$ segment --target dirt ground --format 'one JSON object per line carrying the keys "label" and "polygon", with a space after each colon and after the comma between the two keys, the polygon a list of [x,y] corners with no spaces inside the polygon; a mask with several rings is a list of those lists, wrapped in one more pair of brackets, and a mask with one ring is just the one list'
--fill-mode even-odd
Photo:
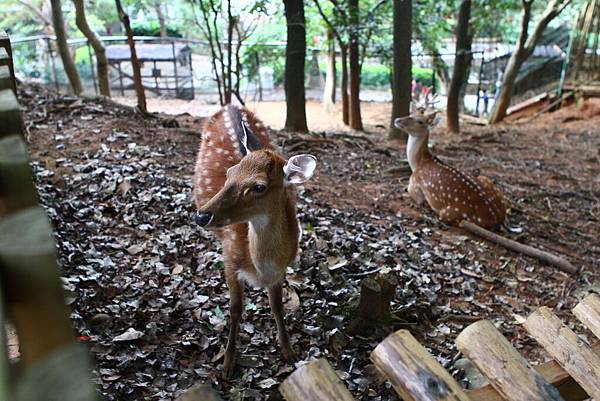
{"label": "dirt ground", "polygon": [[[592,337],[570,314],[570,309],[590,291],[600,291],[600,246],[597,239],[600,216],[600,117],[584,118],[577,106],[542,116],[533,122],[489,127],[466,125],[461,135],[448,135],[441,126],[432,136],[432,150],[443,160],[468,173],[488,175],[501,187],[510,203],[510,223],[523,229],[520,234],[503,233],[516,240],[565,255],[582,270],[574,277],[440,223],[429,209],[414,206],[405,191],[409,176],[403,143],[386,140],[384,126],[390,105],[370,103],[363,105],[367,134],[351,133],[340,125],[338,115],[326,113],[318,102],[308,103],[309,125],[318,132],[302,135],[273,131],[272,138],[286,153],[311,152],[319,159],[317,176],[300,191],[299,217],[305,231],[299,261],[289,268],[285,293],[288,327],[300,361],[326,357],[357,400],[397,400],[389,384],[379,380],[367,355],[387,334],[406,327],[460,380],[463,373],[453,365],[461,357],[452,341],[471,321],[488,318],[534,363],[548,358],[521,327],[522,319],[538,306],[547,305],[583,337]],[[174,118],[187,130],[163,127],[163,119],[144,119],[116,106],[59,96],[31,86],[20,93],[40,198],[56,228],[59,255],[73,312],[72,318],[80,340],[88,344],[96,364],[94,379],[106,400],[171,400],[196,382],[210,382],[227,400],[280,400],[277,386],[294,367],[279,360],[274,326],[263,290],[248,290],[239,347],[242,357],[234,380],[222,381],[220,373],[227,330],[228,302],[219,245],[211,234],[195,228],[192,220],[191,179],[199,136],[189,132],[199,128],[200,119],[185,113]],[[395,275],[400,282],[392,306],[394,320],[369,336],[354,336],[346,332],[363,278],[382,273]],[[280,103],[256,106],[259,116],[275,128],[281,127],[284,116]]]}

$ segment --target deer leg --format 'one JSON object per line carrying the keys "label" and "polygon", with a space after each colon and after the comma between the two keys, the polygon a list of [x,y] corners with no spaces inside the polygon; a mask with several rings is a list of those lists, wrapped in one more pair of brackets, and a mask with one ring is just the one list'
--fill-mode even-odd
{"label": "deer leg", "polygon": [[421,189],[416,183],[412,175],[411,176],[409,180],[409,184],[407,189],[410,196],[417,204],[418,205],[422,205],[425,201],[426,200],[422,190]]}
{"label": "deer leg", "polygon": [[295,354],[290,344],[289,336],[286,330],[284,321],[282,295],[282,284],[280,283],[268,289],[269,300],[271,309],[276,321],[278,333],[278,337],[284,361],[294,360]]}
{"label": "deer leg", "polygon": [[237,271],[233,271],[229,274],[226,270],[226,276],[230,297],[230,323],[229,334],[224,359],[224,372],[223,374],[225,378],[230,378],[235,367],[236,345],[237,336],[243,308],[243,294],[244,290],[243,283],[237,278]]}
{"label": "deer leg", "polygon": [[452,207],[448,206],[440,211],[439,214],[440,219],[445,223],[451,225],[458,225],[462,219],[460,212],[456,212]]}

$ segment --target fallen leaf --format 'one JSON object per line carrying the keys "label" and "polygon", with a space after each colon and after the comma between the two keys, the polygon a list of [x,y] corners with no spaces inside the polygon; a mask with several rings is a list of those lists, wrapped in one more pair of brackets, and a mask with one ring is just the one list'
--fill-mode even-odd
{"label": "fallen leaf", "polygon": [[115,337],[113,340],[115,342],[132,341],[141,338],[144,334],[143,332],[136,330],[132,328],[128,328],[125,332],[120,335]]}

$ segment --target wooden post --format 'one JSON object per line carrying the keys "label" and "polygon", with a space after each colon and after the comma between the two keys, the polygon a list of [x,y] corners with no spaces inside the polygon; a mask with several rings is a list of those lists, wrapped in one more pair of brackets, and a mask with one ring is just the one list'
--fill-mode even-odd
{"label": "wooden post", "polygon": [[547,307],[541,307],[527,318],[523,326],[544,348],[581,386],[592,398],[600,399],[600,357],[594,353],[590,347],[577,337],[575,333],[562,323],[560,319]]}
{"label": "wooden post", "polygon": [[12,91],[16,95],[17,91],[16,87],[16,83],[14,71],[14,67],[12,59],[12,50],[9,36],[8,36],[4,30],[0,30],[0,47],[5,51],[6,55],[4,58],[0,56],[0,65],[9,67],[10,74],[10,82]]}
{"label": "wooden post", "polygon": [[594,293],[591,293],[574,308],[573,312],[578,319],[588,328],[589,328],[596,337],[600,339],[600,296]]}
{"label": "wooden post", "polygon": [[477,367],[488,379],[490,383],[506,401],[564,401],[555,387],[550,384],[537,372],[533,368],[495,327],[489,320],[482,320],[472,324],[462,331],[456,339],[456,344],[460,351],[474,363]]}
{"label": "wooden post", "polygon": [[23,123],[20,111],[20,107],[13,91],[7,89],[0,91],[0,121],[2,121],[0,136],[15,134],[22,132]]}
{"label": "wooden post", "polygon": [[469,401],[469,398],[459,385],[450,375],[423,347],[407,330],[399,330],[387,338],[375,348],[370,357],[379,371],[390,381],[399,395],[406,401],[445,401],[454,400]]}
{"label": "wooden post", "polygon": [[38,200],[37,193],[32,183],[33,179],[30,166],[23,139],[16,134],[0,139],[0,216],[8,214],[37,204]]}
{"label": "wooden post", "polygon": [[279,387],[281,393],[287,401],[353,401],[354,399],[339,378],[329,363],[324,359],[317,359],[302,366],[295,370]]}

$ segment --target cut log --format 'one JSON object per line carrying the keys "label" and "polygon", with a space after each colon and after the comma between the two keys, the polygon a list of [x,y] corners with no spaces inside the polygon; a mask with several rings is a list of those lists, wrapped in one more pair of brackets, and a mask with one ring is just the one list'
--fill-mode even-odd
{"label": "cut log", "polygon": [[494,233],[468,221],[462,220],[459,226],[474,234],[489,241],[504,247],[508,249],[537,259],[543,262],[554,266],[565,272],[572,274],[576,274],[579,270],[566,259],[527,245],[522,244]]}
{"label": "cut log", "polygon": [[547,307],[541,307],[527,318],[523,326],[544,348],[581,386],[590,396],[596,399],[600,399],[600,357],[572,331]]}
{"label": "cut log", "polygon": [[468,401],[469,398],[459,385],[450,375],[425,349],[407,330],[399,330],[380,343],[371,354],[370,358],[378,369],[391,383],[399,395],[406,401],[428,401],[455,400]]}
{"label": "cut log", "polygon": [[22,132],[23,123],[20,111],[20,107],[14,94],[10,89],[0,90],[0,121],[2,121],[2,125],[0,128],[0,137],[17,133]]}
{"label": "cut log", "polygon": [[[555,386],[565,400],[572,401],[580,401],[587,400],[589,397],[581,387],[556,361],[553,360],[534,367],[544,378],[548,382]],[[472,401],[504,401],[501,395],[489,384],[473,389],[467,392]],[[592,346],[594,353],[600,356],[600,341]]]}
{"label": "cut log", "polygon": [[353,401],[354,399],[337,375],[329,363],[324,359],[318,359],[302,366],[295,370],[279,387],[281,393],[287,401]]}
{"label": "cut log", "polygon": [[0,217],[18,210],[36,205],[38,201],[37,193],[33,183],[33,179],[28,157],[23,139],[15,134],[7,137],[0,139]]}
{"label": "cut log", "polygon": [[51,227],[43,209],[39,207],[32,207],[0,219],[0,273],[2,282],[5,283],[4,292],[6,303],[17,329],[22,357],[21,360],[26,368],[43,359],[55,350],[74,341],[74,335],[56,263],[55,244],[53,240]]}
{"label": "cut log", "polygon": [[382,327],[387,319],[390,315],[390,303],[394,297],[396,288],[398,284],[397,278],[391,275],[382,275],[376,279],[368,277],[361,282],[361,290],[359,304],[352,322],[350,323],[348,331],[353,334],[365,334],[370,333],[374,330]]}
{"label": "cut log", "polygon": [[506,401],[564,401],[555,387],[549,383],[532,367],[494,326],[489,320],[482,320],[472,324],[462,331],[456,339],[456,344],[460,351],[475,364],[480,371],[487,377],[490,383]]}
{"label": "cut log", "polygon": [[594,293],[591,293],[574,308],[573,312],[578,319],[598,338],[600,338],[600,296]]}

